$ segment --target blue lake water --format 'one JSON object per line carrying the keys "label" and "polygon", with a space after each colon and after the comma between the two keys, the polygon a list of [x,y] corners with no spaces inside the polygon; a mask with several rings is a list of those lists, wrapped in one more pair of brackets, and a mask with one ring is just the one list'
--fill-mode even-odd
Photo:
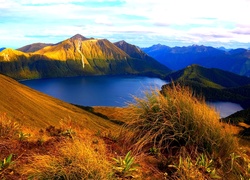
{"label": "blue lake water", "polygon": [[158,78],[153,78],[137,76],[91,76],[89,77],[72,77],[62,78],[42,79],[21,81],[21,83],[39,91],[57,98],[70,103],[86,106],[117,106],[121,107],[126,105],[134,100],[133,96],[139,97],[143,97],[145,91],[149,91],[151,89],[160,89],[162,85],[166,84],[167,82]]}
{"label": "blue lake water", "polygon": [[222,117],[223,118],[228,116],[238,111],[243,110],[243,108],[238,104],[230,102],[208,102],[209,105],[214,107],[216,111],[218,111],[220,113],[220,117]]}
{"label": "blue lake water", "polygon": [[[39,91],[57,98],[70,103],[86,106],[116,106],[121,107],[125,106],[129,103],[134,102],[133,96],[140,97],[144,96],[145,91],[149,91],[153,89],[160,89],[162,85],[166,84],[167,82],[158,78],[153,78],[137,76],[92,76],[88,77],[72,77],[62,78],[42,79],[21,81],[21,83]],[[214,102],[207,104],[214,106],[216,110],[220,112],[220,117],[225,117],[237,111],[242,110],[241,106],[237,104],[229,102]]]}

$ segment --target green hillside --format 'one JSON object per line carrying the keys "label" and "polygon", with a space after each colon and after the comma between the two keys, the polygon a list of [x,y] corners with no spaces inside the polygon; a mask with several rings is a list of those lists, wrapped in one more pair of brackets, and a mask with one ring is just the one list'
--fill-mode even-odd
{"label": "green hillside", "polygon": [[178,71],[172,73],[167,76],[167,80],[177,82],[184,85],[190,86],[194,90],[196,94],[203,95],[207,101],[228,101],[237,103],[241,104],[245,108],[250,107],[250,78],[243,76],[238,75],[225,71],[217,69],[212,68],[212,69],[205,68],[197,65],[192,65],[182,70]]}

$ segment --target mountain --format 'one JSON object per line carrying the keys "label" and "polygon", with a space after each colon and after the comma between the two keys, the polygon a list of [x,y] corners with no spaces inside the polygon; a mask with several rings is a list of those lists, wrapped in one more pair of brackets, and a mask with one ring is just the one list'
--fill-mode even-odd
{"label": "mountain", "polygon": [[242,76],[229,72],[218,69],[213,68],[209,69],[196,65],[192,65],[183,69],[169,74],[166,79],[170,81],[178,82],[178,83],[189,86],[194,90],[196,94],[202,94],[207,101],[228,101],[238,103],[242,105],[242,107],[246,108],[250,107],[250,78],[246,77],[247,76]]}
{"label": "mountain", "polygon": [[[153,67],[157,67],[157,71],[161,71],[163,73],[167,71],[168,72],[172,71],[168,68],[163,66],[154,59],[141,50],[140,48],[134,45],[130,44],[123,40],[115,43],[114,43],[115,45],[125,52],[131,57],[136,59],[140,59],[142,64],[141,67],[142,69],[142,65],[146,65],[150,67],[147,68]],[[142,63],[144,62],[147,62],[147,64]],[[139,63],[138,66],[139,68]]]}
{"label": "mountain", "polygon": [[7,75],[16,79],[48,78],[51,77],[79,76],[90,75],[124,75],[128,74],[135,75],[143,75],[163,77],[171,71],[169,69],[152,58],[149,58],[146,54],[144,58],[138,57],[132,57],[114,44],[106,39],[101,39],[87,38],[79,34],[78,34],[70,38],[56,44],[50,45],[36,51],[28,53],[11,49],[6,49],[0,52],[0,73]]}
{"label": "mountain", "polygon": [[0,52],[5,49],[6,48],[0,48]]}
{"label": "mountain", "polygon": [[43,48],[47,46],[50,46],[54,44],[39,43],[32,43],[34,44],[27,45],[17,49],[18,50],[24,52],[34,52]]}
{"label": "mountain", "polygon": [[0,114],[5,113],[9,117],[13,119],[23,125],[34,128],[45,128],[49,126],[49,125],[58,126],[60,121],[64,119],[70,119],[77,124],[82,127],[92,130],[97,131],[98,129],[102,130],[104,129],[116,127],[114,124],[97,116],[82,109],[72,105],[51,97],[34,90],[25,86],[10,78],[0,74]]}
{"label": "mountain", "polygon": [[223,70],[228,71],[241,75],[250,76],[250,51],[245,49],[238,49],[226,51],[215,48],[208,46],[201,46],[195,45],[184,47],[170,47],[158,44],[147,48],[142,48],[143,51],[171,69],[175,70],[179,70],[193,64],[198,64],[205,67],[210,68],[218,68]]}
{"label": "mountain", "polygon": [[228,49],[222,46],[220,47],[217,48],[217,49],[225,51],[229,51],[233,49]]}

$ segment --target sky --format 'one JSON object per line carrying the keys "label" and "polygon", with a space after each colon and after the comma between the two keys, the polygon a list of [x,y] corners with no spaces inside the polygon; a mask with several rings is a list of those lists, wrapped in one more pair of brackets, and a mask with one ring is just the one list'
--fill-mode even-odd
{"label": "sky", "polygon": [[227,48],[250,48],[250,0],[0,0],[0,47],[20,48],[25,45],[39,42],[48,43],[57,43],[71,37],[76,34],[80,34],[88,38],[105,38],[112,42],[123,40],[140,47],[148,47],[158,43],[172,47],[174,46],[203,45],[217,47],[223,46]]}

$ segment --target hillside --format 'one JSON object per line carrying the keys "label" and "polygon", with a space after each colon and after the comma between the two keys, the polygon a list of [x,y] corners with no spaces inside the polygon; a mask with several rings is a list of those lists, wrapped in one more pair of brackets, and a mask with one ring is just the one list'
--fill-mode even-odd
{"label": "hillside", "polygon": [[168,87],[165,91],[167,98],[157,91],[151,93],[143,99],[137,98],[135,103],[125,108],[85,107],[76,107],[45,95],[20,84],[12,79],[0,74],[0,179],[70,179],[74,180],[83,179],[112,179],[116,180],[125,179],[177,179],[213,179],[217,178],[230,179],[249,178],[249,148],[239,144],[239,140],[235,135],[240,129],[220,122],[219,115],[203,101],[198,100],[190,89],[180,86]]}
{"label": "hillside", "polygon": [[87,38],[79,34],[56,44],[44,47],[34,52],[26,53],[21,51],[10,49],[6,49],[0,52],[0,73],[7,75],[16,79],[28,79],[41,78],[60,77],[73,76],[96,75],[127,75],[125,74],[156,76],[162,77],[169,73],[169,69],[152,58],[143,58],[133,57],[129,55],[117,46],[106,39],[101,39]]}
{"label": "hillside", "polygon": [[142,48],[143,51],[157,60],[161,63],[174,70],[179,70],[193,64],[198,64],[205,67],[210,68],[218,68],[223,70],[228,71],[241,75],[250,76],[250,51],[245,49],[235,49],[226,51],[208,46],[201,46],[197,45],[180,47],[170,47],[163,45],[158,44],[147,48]]}
{"label": "hillside", "polygon": [[167,76],[167,80],[177,82],[186,85],[190,86],[197,94],[201,94],[209,101],[228,101],[237,103],[241,104],[245,108],[250,107],[250,78],[242,76],[228,72],[218,69],[210,68],[212,69],[205,68],[197,65],[193,65],[181,70],[172,73]]}
{"label": "hillside", "polygon": [[17,49],[18,50],[24,52],[34,52],[39,50],[47,46],[50,46],[54,44],[39,43],[32,43],[34,44],[27,45]]}
{"label": "hillside", "polygon": [[5,112],[8,117],[13,119],[23,125],[32,128],[45,128],[49,126],[49,125],[58,126],[60,121],[64,119],[71,120],[80,126],[94,131],[110,129],[115,127],[114,124],[82,109],[46,95],[29,88],[6,76],[0,75],[0,113],[2,116]]}

